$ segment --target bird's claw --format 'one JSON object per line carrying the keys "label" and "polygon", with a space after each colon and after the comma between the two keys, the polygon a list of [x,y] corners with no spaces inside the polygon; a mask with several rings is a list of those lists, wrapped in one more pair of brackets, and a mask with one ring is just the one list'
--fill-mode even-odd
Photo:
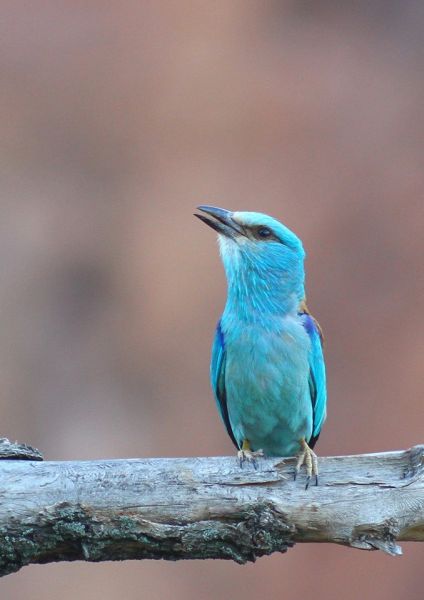
{"label": "bird's claw", "polygon": [[306,470],[306,476],[307,474],[305,489],[306,491],[308,489],[311,482],[311,480],[315,479],[315,486],[318,486],[318,460],[317,456],[313,451],[308,445],[305,440],[301,440],[301,450],[299,454],[298,454],[296,466],[294,472],[294,480],[296,480],[301,467],[304,463]]}
{"label": "bird's claw", "polygon": [[243,468],[244,463],[247,462],[251,463],[255,470],[258,468],[257,458],[264,456],[263,450],[252,451],[247,449],[240,449],[237,453],[237,457],[239,464],[240,468]]}

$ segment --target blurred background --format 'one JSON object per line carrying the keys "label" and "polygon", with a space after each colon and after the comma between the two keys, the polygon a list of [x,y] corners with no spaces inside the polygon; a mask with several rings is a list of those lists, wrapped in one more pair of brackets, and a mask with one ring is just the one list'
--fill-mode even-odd
{"label": "blurred background", "polygon": [[[225,297],[225,281],[213,233],[191,216],[196,204],[209,203],[237,210],[255,210],[275,215],[300,235],[307,249],[308,303],[325,329],[329,387],[329,416],[318,446],[319,454],[360,453],[404,448],[423,442],[424,282],[424,167],[424,4],[418,0],[331,1],[263,0],[77,2],[65,1],[11,2],[1,2],[0,170],[1,174],[0,262],[0,434],[39,447],[48,459],[89,459],[114,457],[216,455],[235,452],[215,410],[208,379],[210,343]],[[400,559],[327,545],[299,545],[285,555],[274,555],[244,567],[224,562],[133,562],[92,565],[80,563],[27,567],[0,582],[1,597],[9,600],[176,599],[339,598],[422,599],[423,545],[404,544],[405,556]]]}

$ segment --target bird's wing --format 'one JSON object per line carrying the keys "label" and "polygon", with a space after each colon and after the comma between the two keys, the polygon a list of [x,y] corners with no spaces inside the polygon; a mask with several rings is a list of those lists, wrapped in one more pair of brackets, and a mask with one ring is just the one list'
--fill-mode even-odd
{"label": "bird's wing", "polygon": [[327,398],[325,365],[323,353],[323,340],[321,328],[318,323],[309,312],[305,304],[303,302],[300,313],[303,325],[311,341],[311,348],[309,356],[309,363],[310,367],[309,378],[309,386],[313,411],[313,430],[309,445],[312,449],[318,439],[321,429],[326,417],[326,406]]}
{"label": "bird's wing", "polygon": [[212,350],[212,355],[210,368],[211,382],[215,398],[220,415],[226,427],[228,433],[237,449],[238,445],[236,441],[232,430],[228,412],[225,382],[225,368],[226,358],[225,341],[220,322],[219,322],[216,329]]}

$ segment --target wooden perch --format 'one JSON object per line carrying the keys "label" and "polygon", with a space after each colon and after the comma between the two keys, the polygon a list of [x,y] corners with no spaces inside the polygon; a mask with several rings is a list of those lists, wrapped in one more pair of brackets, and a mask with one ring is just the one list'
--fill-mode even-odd
{"label": "wooden perch", "polygon": [[[11,573],[28,564],[79,560],[96,561],[150,558],[171,560],[216,558],[229,559],[242,563],[276,551],[284,552],[297,542],[331,542],[368,550],[379,549],[393,555],[402,553],[397,541],[424,541],[424,445],[405,451],[366,455],[320,458],[320,484],[305,491],[305,474],[293,481],[293,459],[261,459],[257,471],[250,464],[240,469],[234,457],[109,460],[78,462],[34,462],[42,457],[36,451],[25,446],[31,460],[17,460],[7,441],[12,459],[0,461],[0,575]],[[0,456],[7,454],[0,439]]]}

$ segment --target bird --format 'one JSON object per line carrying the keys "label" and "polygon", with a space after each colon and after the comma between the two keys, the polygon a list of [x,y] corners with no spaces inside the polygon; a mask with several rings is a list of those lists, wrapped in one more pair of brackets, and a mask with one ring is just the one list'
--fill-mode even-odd
{"label": "bird", "polygon": [[218,410],[229,436],[236,447],[240,468],[246,462],[257,468],[257,459],[263,455],[271,457],[296,457],[294,480],[304,464],[306,471],[306,489],[312,480],[318,485],[318,460],[314,449],[326,417],[327,393],[322,331],[317,321],[308,310],[305,294],[304,250],[300,238],[286,226],[273,217],[258,212],[234,211],[208,205],[197,206],[201,214],[194,215],[217,232],[220,253],[227,279],[227,297],[224,310],[216,328],[212,349],[210,379]]}

